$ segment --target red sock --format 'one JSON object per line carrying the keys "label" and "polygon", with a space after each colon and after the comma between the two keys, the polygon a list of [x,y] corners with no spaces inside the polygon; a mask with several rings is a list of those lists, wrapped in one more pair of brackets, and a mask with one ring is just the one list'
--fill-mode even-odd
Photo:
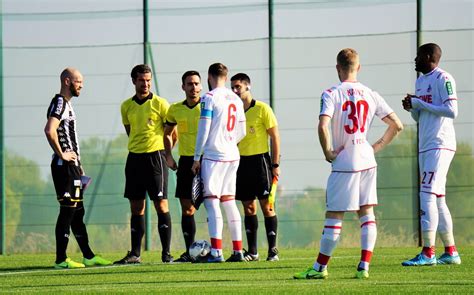
{"label": "red sock", "polygon": [[242,251],[242,241],[232,241],[233,246],[233,250],[234,252],[238,252]]}
{"label": "red sock", "polygon": [[445,253],[447,253],[452,256],[452,254],[453,256],[456,251],[457,253],[457,250],[455,245],[451,246],[445,247]]}
{"label": "red sock", "polygon": [[330,256],[325,255],[321,253],[320,252],[317,259],[317,263],[319,263],[321,265],[325,266],[327,265],[330,258]]}
{"label": "red sock", "polygon": [[435,247],[433,246],[431,247],[423,247],[422,252],[426,257],[431,258],[435,255]]}
{"label": "red sock", "polygon": [[211,246],[213,249],[217,249],[221,250],[222,248],[222,239],[211,238]]}

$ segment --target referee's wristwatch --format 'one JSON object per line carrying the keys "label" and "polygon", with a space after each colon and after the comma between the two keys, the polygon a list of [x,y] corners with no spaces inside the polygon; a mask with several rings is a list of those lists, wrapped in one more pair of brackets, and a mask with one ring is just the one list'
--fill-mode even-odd
{"label": "referee's wristwatch", "polygon": [[279,166],[279,164],[277,163],[273,163],[272,166],[272,168],[278,168]]}

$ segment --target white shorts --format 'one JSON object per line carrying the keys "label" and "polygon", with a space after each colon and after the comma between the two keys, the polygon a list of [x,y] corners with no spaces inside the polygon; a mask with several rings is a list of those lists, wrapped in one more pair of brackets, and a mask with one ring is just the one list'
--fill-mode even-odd
{"label": "white shorts", "polygon": [[445,190],[448,170],[455,153],[454,151],[442,149],[434,149],[419,154],[420,180],[420,191],[423,192],[430,193],[441,196],[445,196]]}
{"label": "white shorts", "polygon": [[355,211],[360,210],[360,207],[366,205],[377,205],[377,196],[376,185],[377,167],[359,172],[331,172],[327,183],[326,202],[326,211]]}
{"label": "white shorts", "polygon": [[205,159],[203,159],[201,165],[201,176],[203,183],[203,189],[205,197],[214,196],[218,198],[222,196],[235,196],[236,190],[236,181],[237,171],[239,164],[239,160],[235,161],[227,162],[222,162]]}

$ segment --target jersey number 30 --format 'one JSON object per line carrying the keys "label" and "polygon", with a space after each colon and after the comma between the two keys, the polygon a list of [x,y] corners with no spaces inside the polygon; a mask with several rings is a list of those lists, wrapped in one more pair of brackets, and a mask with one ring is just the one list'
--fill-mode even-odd
{"label": "jersey number 30", "polygon": [[368,110],[369,108],[367,101],[363,100],[359,100],[355,103],[352,101],[346,101],[342,106],[342,111],[348,112],[348,119],[352,121],[351,127],[349,124],[344,125],[344,129],[348,134],[352,134],[360,130],[361,134],[365,132],[365,128]]}
{"label": "jersey number 30", "polygon": [[235,105],[234,104],[230,104],[228,107],[227,127],[227,131],[231,131],[234,129],[236,121],[236,113],[237,109]]}

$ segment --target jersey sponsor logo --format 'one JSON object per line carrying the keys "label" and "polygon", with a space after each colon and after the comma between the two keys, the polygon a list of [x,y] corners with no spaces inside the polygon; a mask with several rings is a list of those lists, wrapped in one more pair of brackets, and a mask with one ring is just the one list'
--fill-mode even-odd
{"label": "jersey sponsor logo", "polygon": [[426,94],[428,95],[420,95],[419,98],[424,101],[428,103],[432,103],[432,95],[430,94]]}
{"label": "jersey sponsor logo", "polygon": [[452,95],[453,93],[452,85],[450,81],[447,81],[445,85],[446,87],[446,89],[448,93],[448,95]]}
{"label": "jersey sponsor logo", "polygon": [[58,98],[57,103],[56,109],[55,112],[57,115],[61,115],[61,114],[63,107],[63,100],[62,98]]}

